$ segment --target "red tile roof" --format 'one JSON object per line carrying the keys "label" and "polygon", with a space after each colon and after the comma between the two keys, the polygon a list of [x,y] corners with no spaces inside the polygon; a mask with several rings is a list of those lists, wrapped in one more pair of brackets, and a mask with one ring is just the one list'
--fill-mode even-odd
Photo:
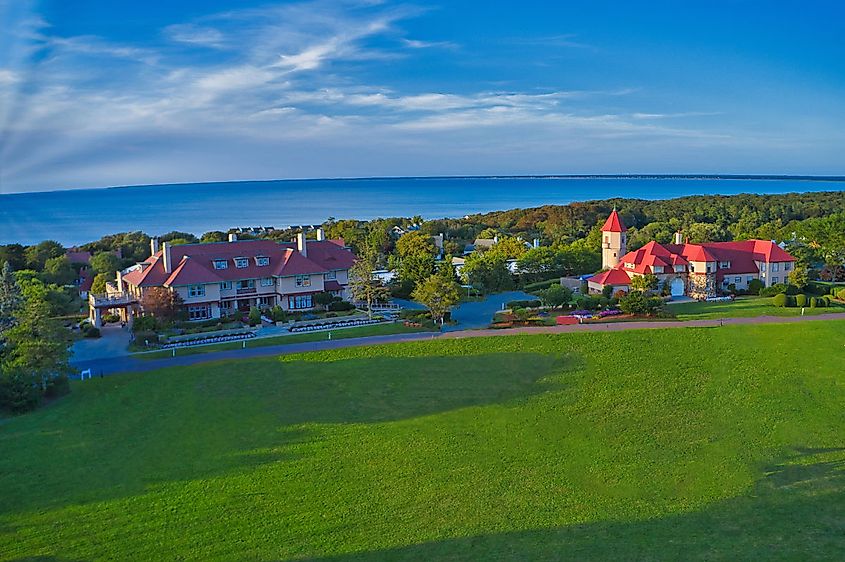
{"label": "red tile roof", "polygon": [[604,285],[630,285],[631,280],[628,274],[624,271],[620,269],[612,269],[599,273],[588,279],[588,281]]}
{"label": "red tile roof", "polygon": [[614,209],[611,213],[601,229],[602,232],[626,232],[627,228],[626,227],[619,216],[618,212]]}
{"label": "red tile roof", "polygon": [[[165,272],[161,250],[122,276],[124,280],[136,286],[174,286],[279,276],[324,273],[330,270],[348,269],[354,261],[353,253],[332,241],[307,241],[308,257],[303,256],[293,244],[276,242],[271,240],[250,240],[246,241],[180,245],[171,247],[170,253],[172,261],[171,273]],[[247,258],[248,267],[236,268],[234,258]],[[227,269],[214,269],[214,260],[226,260]],[[270,265],[258,266],[257,257],[267,257]]]}

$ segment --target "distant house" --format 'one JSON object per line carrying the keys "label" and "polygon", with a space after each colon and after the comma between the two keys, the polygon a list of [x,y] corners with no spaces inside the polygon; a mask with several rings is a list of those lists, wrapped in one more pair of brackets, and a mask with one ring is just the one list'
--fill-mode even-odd
{"label": "distant house", "polygon": [[476,238],[473,244],[474,251],[483,250],[487,250],[491,249],[494,245],[498,243],[498,236],[494,236],[494,238]]}
{"label": "distant house", "polygon": [[377,279],[383,283],[387,284],[394,280],[397,274],[393,271],[387,270],[374,270],[372,273],[373,279]]}
{"label": "distant house", "polygon": [[465,258],[459,257],[452,257],[451,263],[454,269],[456,274],[460,275],[461,270],[465,264],[466,261]]}
{"label": "distant house", "polygon": [[733,285],[738,289],[747,289],[750,282],[758,278],[766,287],[779,283],[787,283],[789,274],[793,268],[795,258],[778,246],[773,240],[749,240],[734,242],[715,242],[692,244],[684,242],[681,233],[676,234],[674,244],[662,244],[652,241],[635,251],[626,252],[626,228],[615,209],[602,227],[602,241],[603,265],[607,270],[588,278],[588,285],[592,293],[600,292],[607,286],[627,292],[634,277],[651,274],[656,276],[660,284],[668,284],[671,296],[711,297]]}

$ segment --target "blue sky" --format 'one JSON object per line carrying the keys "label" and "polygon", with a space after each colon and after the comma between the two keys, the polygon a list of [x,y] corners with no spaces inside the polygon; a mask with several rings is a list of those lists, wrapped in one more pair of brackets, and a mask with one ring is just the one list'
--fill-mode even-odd
{"label": "blue sky", "polygon": [[762,2],[505,1],[425,3],[337,0],[295,2],[147,1],[141,2],[0,0],[0,193],[115,185],[246,179],[402,175],[604,173],[750,173],[845,174],[845,8],[838,2]]}

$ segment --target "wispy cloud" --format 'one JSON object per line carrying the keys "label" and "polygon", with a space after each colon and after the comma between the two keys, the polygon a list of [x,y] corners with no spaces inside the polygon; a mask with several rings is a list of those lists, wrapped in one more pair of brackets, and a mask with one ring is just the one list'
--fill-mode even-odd
{"label": "wispy cloud", "polygon": [[[449,151],[489,150],[491,159],[521,138],[520,146],[543,146],[545,151],[582,146],[590,138],[694,139],[698,142],[724,142],[727,136],[659,123],[662,118],[707,115],[702,113],[644,113],[600,109],[636,92],[637,88],[511,91],[414,89],[402,84],[373,84],[360,69],[411,56],[424,49],[459,49],[453,42],[407,37],[399,24],[422,13],[418,8],[363,1],[319,0],[210,14],[192,21],[171,23],[159,31],[160,43],[120,44],[90,35],[60,36],[33,13],[23,14],[28,64],[0,69],[0,106],[15,107],[15,119],[1,120],[0,183],[4,189],[25,189],[73,185],[116,184],[248,177],[361,173],[390,173],[372,153],[377,146],[386,154],[404,147],[420,153],[418,164]],[[562,47],[585,47],[573,35],[518,40]],[[330,158],[335,168],[325,169]]]}

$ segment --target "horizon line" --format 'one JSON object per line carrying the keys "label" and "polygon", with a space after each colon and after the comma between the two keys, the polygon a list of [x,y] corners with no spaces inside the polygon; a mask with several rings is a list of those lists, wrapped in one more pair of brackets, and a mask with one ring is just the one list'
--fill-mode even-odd
{"label": "horizon line", "polygon": [[329,181],[376,181],[399,180],[485,179],[490,180],[515,179],[691,179],[756,180],[785,181],[818,181],[845,182],[845,175],[735,174],[710,173],[706,174],[690,173],[621,173],[619,174],[524,174],[452,175],[368,176],[309,177],[297,178],[218,180],[194,181],[120,185],[27,191],[0,193],[0,197],[8,196],[76,191],[86,191],[193,185],[211,185],[237,183],[304,182]]}

